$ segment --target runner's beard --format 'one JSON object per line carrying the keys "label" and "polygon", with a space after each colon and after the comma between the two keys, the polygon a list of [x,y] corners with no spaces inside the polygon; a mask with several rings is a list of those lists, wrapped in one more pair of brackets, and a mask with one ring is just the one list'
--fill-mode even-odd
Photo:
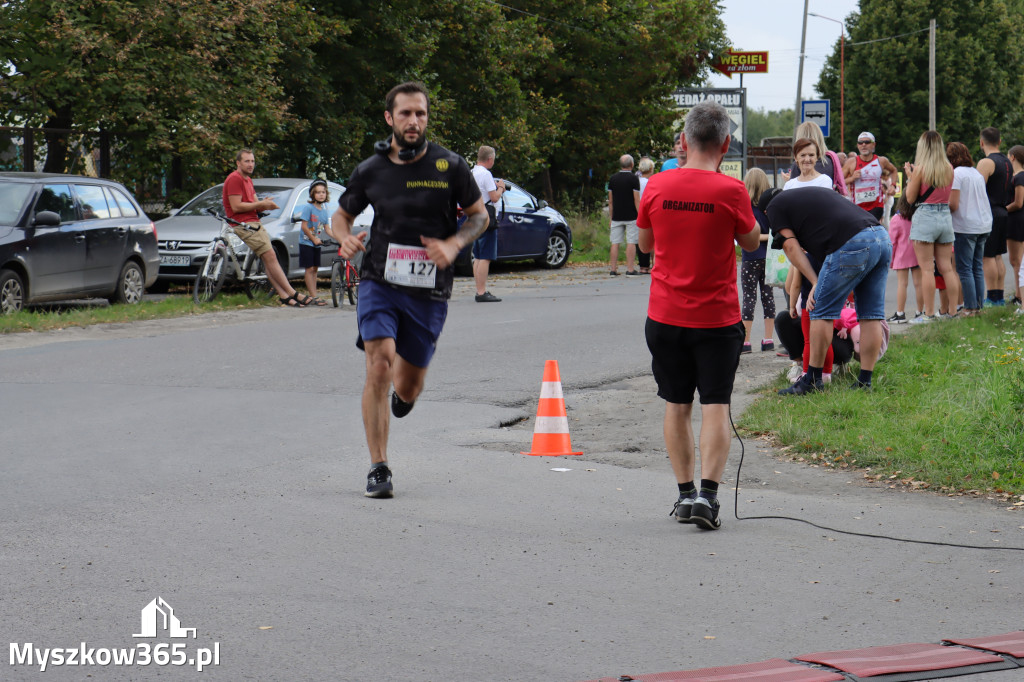
{"label": "runner's beard", "polygon": [[405,149],[416,149],[422,144],[424,137],[424,133],[418,133],[417,137],[413,141],[409,141],[404,134],[395,129],[393,130],[394,138],[397,142],[400,148]]}

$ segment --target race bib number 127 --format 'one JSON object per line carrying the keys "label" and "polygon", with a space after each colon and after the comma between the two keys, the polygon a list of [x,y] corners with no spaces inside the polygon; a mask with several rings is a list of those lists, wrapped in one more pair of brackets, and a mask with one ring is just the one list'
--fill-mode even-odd
{"label": "race bib number 127", "polygon": [[390,243],[388,249],[384,277],[387,282],[403,286],[434,289],[436,280],[436,264],[430,260],[424,247],[396,244]]}

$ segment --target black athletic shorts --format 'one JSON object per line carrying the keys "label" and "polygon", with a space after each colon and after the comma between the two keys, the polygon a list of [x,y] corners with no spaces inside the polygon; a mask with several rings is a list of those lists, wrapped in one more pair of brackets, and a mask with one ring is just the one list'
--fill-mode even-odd
{"label": "black athletic shorts", "polygon": [[646,341],[652,356],[652,371],[658,387],[658,395],[667,402],[679,404],[692,404],[695,391],[700,394],[700,404],[729,404],[745,333],[742,323],[720,328],[687,328],[659,323],[648,318],[645,329]]}
{"label": "black athletic shorts", "polygon": [[995,211],[993,211],[993,219],[992,230],[985,243],[983,256],[987,258],[996,257],[1007,253],[1007,248],[1006,244],[1008,215],[1004,212],[1000,215],[995,215]]}
{"label": "black athletic shorts", "polygon": [[319,268],[321,265],[321,248],[317,246],[299,243],[299,264],[301,268],[308,268],[315,267]]}

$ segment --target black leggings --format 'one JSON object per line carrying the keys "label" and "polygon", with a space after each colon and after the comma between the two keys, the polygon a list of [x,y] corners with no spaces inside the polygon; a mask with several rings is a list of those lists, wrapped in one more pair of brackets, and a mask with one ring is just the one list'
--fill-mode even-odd
{"label": "black leggings", "polygon": [[760,287],[760,297],[765,319],[775,318],[776,310],[773,289],[765,284],[765,259],[742,261],[741,268],[742,302],[741,309],[741,316],[743,321],[753,321],[758,287]]}

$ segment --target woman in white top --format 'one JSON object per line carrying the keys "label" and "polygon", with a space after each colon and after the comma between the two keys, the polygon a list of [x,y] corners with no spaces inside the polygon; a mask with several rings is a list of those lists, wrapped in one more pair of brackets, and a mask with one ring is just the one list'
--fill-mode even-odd
{"label": "woman in white top", "polygon": [[946,147],[946,155],[953,168],[953,180],[949,200],[954,236],[954,253],[957,271],[961,283],[966,316],[974,315],[981,309],[986,292],[983,268],[983,258],[984,246],[992,228],[993,219],[985,187],[985,179],[975,168],[968,148],[962,142],[951,142]]}
{"label": "woman in white top", "polygon": [[801,138],[795,142],[793,148],[797,166],[800,171],[800,175],[787,181],[783,187],[783,191],[804,187],[817,186],[831,189],[833,185],[833,179],[819,172],[815,167],[819,157],[818,146],[814,141],[808,138]]}

